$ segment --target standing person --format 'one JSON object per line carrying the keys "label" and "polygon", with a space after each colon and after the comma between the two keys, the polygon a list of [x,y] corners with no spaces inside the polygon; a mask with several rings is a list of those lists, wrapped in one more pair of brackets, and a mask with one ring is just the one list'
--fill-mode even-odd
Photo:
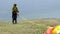
{"label": "standing person", "polygon": [[12,22],[13,24],[17,24],[17,16],[19,12],[17,6],[17,4],[14,4],[12,10]]}

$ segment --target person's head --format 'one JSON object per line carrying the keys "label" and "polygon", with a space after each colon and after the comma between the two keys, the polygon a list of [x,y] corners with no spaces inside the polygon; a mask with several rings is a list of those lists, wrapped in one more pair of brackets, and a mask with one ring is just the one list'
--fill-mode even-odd
{"label": "person's head", "polygon": [[17,4],[14,4],[14,6],[17,6]]}

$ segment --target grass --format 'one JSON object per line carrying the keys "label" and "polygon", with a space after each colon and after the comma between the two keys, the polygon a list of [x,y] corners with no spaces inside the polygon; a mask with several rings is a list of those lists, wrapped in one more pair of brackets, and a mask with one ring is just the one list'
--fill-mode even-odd
{"label": "grass", "polygon": [[12,24],[9,20],[9,22],[0,22],[0,34],[44,34],[44,33],[47,29],[48,26],[54,26],[58,24],[56,21],[54,23],[50,22],[52,23],[48,22],[51,20],[48,21],[40,20],[22,20],[24,21],[20,21],[16,24]]}

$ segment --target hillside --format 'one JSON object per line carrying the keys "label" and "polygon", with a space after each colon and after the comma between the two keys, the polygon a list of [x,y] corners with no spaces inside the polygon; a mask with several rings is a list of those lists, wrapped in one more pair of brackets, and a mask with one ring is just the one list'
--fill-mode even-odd
{"label": "hillside", "polygon": [[33,20],[26,20],[18,21],[18,24],[12,24],[11,21],[7,21],[3,22],[1,20],[0,25],[0,34],[43,34],[48,27],[51,26],[59,25],[60,23],[59,19],[35,19]]}

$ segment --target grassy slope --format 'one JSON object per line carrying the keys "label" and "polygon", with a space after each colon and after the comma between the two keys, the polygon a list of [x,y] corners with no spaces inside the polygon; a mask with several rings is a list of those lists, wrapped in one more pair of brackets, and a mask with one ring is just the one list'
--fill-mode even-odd
{"label": "grassy slope", "polygon": [[19,21],[18,24],[13,24],[10,22],[0,22],[0,34],[43,34],[45,30],[46,30],[48,26],[54,26],[58,23],[57,22],[59,23],[59,21],[55,20],[54,19],[51,23],[50,20],[40,19],[36,19],[38,20],[31,20]]}

